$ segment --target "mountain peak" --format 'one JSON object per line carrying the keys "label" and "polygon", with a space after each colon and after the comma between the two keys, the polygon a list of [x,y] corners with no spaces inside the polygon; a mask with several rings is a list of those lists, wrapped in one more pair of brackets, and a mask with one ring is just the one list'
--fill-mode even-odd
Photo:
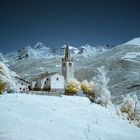
{"label": "mountain peak", "polygon": [[135,38],[125,43],[126,44],[136,45],[140,46],[140,37],[136,37],[138,38]]}
{"label": "mountain peak", "polygon": [[34,49],[38,49],[46,47],[42,42],[37,42],[34,47]]}

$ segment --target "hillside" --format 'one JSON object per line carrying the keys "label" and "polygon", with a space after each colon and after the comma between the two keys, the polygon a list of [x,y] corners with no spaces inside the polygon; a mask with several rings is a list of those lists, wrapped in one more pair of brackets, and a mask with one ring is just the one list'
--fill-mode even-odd
{"label": "hillside", "polygon": [[138,38],[135,38],[125,43],[125,44],[129,44],[136,45],[140,46],[140,37],[136,37]]}
{"label": "hillside", "polygon": [[21,94],[9,94],[5,95],[1,95],[0,98],[0,139],[3,140],[63,140],[121,140],[136,140],[140,139],[140,132],[139,128],[129,124],[128,121],[122,120],[113,112],[111,108],[109,109],[104,108],[96,104],[92,103],[85,97],[69,96],[56,97],[54,96],[45,96]]}
{"label": "hillside", "polygon": [[[108,71],[108,77],[110,80],[109,84],[108,85],[112,95],[114,101],[120,100],[121,96],[121,95],[128,94],[132,94],[136,93],[139,97],[140,100],[140,96],[139,94],[140,90],[140,45],[136,45],[133,41],[134,44],[122,44],[115,47],[109,50],[96,55],[97,56],[90,57],[86,59],[80,58],[77,63],[76,66],[78,66],[76,71],[75,74],[77,77],[77,79],[81,80],[85,79],[92,80],[92,78],[98,74],[97,68],[103,65],[105,66],[107,71]],[[138,43],[138,38],[137,41]]]}
{"label": "hillside", "polygon": [[[108,85],[112,95],[112,100],[116,102],[120,102],[121,96],[122,95],[129,94],[127,93],[132,94],[136,93],[140,100],[140,94],[139,96],[140,88],[140,46],[139,41],[140,43],[140,38],[135,38],[123,44],[121,44],[112,48],[108,49],[101,47],[94,47],[87,45],[77,48],[70,46],[71,54],[74,58],[75,64],[75,77],[80,81],[87,79],[88,81],[92,80],[92,78],[98,74],[97,68],[101,66],[105,66],[106,70],[108,71],[108,75],[107,75],[110,80],[109,84]],[[61,60],[63,56],[63,53],[65,46],[63,46],[59,48],[52,53],[49,48],[44,46],[40,43],[39,43],[33,48],[31,48],[32,52],[36,52],[35,54],[30,57],[29,57],[14,61],[10,59],[14,57],[14,55],[10,55],[10,57],[6,57],[9,56],[8,54],[5,56],[9,61],[10,68],[23,78],[24,78],[28,81],[30,81],[38,75],[40,75],[47,72],[57,72],[61,73]],[[42,53],[42,52],[46,52],[46,54],[50,54],[49,56],[41,57],[36,57],[34,56],[39,56],[38,54],[44,55],[40,53]],[[44,47],[46,51],[41,51],[44,50]]]}

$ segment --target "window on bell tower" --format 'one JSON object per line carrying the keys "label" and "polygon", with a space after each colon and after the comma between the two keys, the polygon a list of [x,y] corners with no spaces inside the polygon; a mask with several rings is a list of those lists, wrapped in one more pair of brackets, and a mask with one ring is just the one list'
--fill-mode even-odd
{"label": "window on bell tower", "polygon": [[72,63],[69,63],[69,66],[72,66]]}

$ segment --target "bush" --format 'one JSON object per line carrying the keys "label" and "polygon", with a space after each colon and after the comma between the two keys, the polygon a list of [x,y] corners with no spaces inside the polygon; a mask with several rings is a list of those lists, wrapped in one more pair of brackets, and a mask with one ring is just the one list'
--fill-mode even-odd
{"label": "bush", "polygon": [[102,105],[102,106],[107,107],[108,103],[109,105],[111,101],[111,97],[110,92],[107,88],[98,86],[96,86],[95,91],[95,102]]}
{"label": "bush", "polygon": [[131,122],[135,124],[140,127],[140,105],[136,95],[135,94],[131,96],[129,95],[127,95],[127,96],[123,98],[123,101],[121,105],[119,105],[117,112],[120,116],[129,120],[129,122]]}
{"label": "bush", "polygon": [[[111,103],[111,95],[109,90],[108,89],[108,85],[107,85],[109,81],[109,79],[107,77],[107,71],[106,71],[104,66],[98,68],[98,74],[92,79],[94,80],[90,82],[89,85],[92,89],[92,94],[90,94],[89,99],[94,102],[106,107],[107,107],[107,105]],[[96,86],[95,84],[96,82]]]}
{"label": "bush", "polygon": [[73,95],[81,90],[80,86],[80,82],[75,79],[71,79],[69,80],[68,81],[66,87],[66,89],[65,94],[72,95]]}
{"label": "bush", "polygon": [[83,93],[87,94],[91,94],[92,93],[92,89],[89,84],[87,80],[83,80],[85,81],[82,81],[80,87],[81,85],[81,91],[82,89]]}
{"label": "bush", "polygon": [[0,93],[2,93],[6,88],[6,83],[0,83]]}
{"label": "bush", "polygon": [[87,79],[86,81],[85,79],[82,83],[81,81],[81,90],[82,90],[85,95],[86,93],[86,96],[91,100],[89,101],[94,102],[95,100],[95,90],[94,92],[95,87],[95,83],[93,82],[88,83]]}

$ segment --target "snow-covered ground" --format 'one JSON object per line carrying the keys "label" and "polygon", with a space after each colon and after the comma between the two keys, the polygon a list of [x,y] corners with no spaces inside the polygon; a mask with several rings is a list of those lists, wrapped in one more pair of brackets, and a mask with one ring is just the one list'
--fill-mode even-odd
{"label": "snow-covered ground", "polygon": [[140,129],[128,123],[128,121],[122,120],[113,113],[112,109],[107,109],[96,104],[90,102],[87,98],[83,97],[71,96],[64,96],[60,97],[54,96],[50,96],[23,94],[8,94],[0,96],[0,140],[140,140]]}
{"label": "snow-covered ground", "polygon": [[138,57],[136,56],[140,56],[140,52],[127,52],[125,56],[122,57],[122,59],[132,59]]}
{"label": "snow-covered ground", "polygon": [[138,38],[135,38],[125,43],[126,44],[131,44],[140,46],[140,37],[136,37]]}

